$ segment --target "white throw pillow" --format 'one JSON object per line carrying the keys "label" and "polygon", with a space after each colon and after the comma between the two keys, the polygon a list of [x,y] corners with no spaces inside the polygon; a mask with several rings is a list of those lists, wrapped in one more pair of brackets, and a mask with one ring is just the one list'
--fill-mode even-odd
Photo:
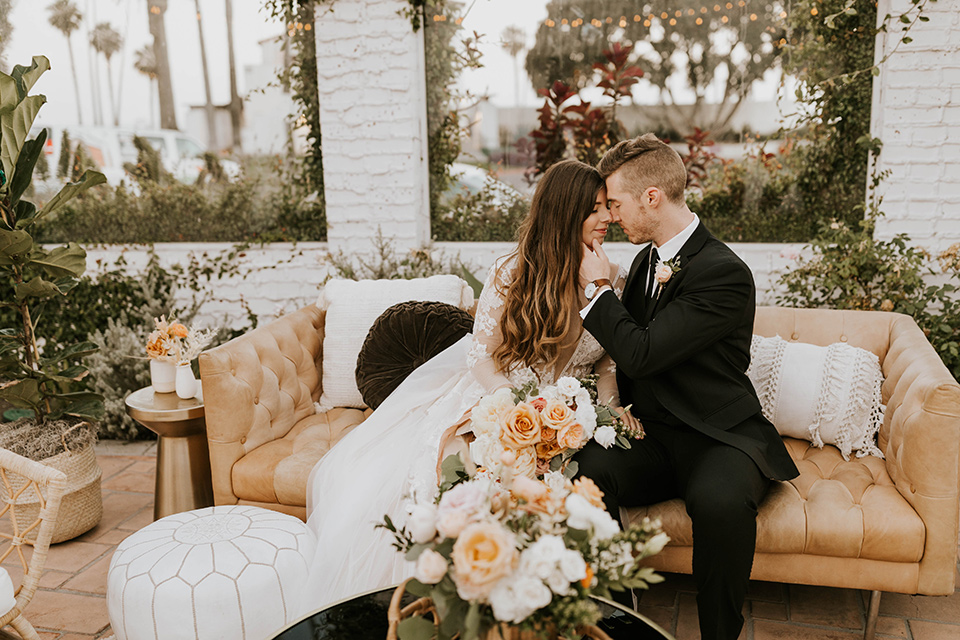
{"label": "white throw pillow", "polygon": [[9,612],[16,604],[16,599],[14,595],[14,587],[11,579],[6,569],[0,567],[0,617]]}
{"label": "white throw pillow", "polygon": [[473,291],[465,281],[454,275],[437,275],[426,278],[407,280],[363,280],[359,281],[335,279],[328,282],[323,289],[317,302],[318,307],[326,310],[322,363],[322,392],[318,409],[325,410],[335,407],[366,408],[365,404],[357,387],[355,373],[359,351],[372,324],[386,309],[395,304],[408,301],[440,301],[468,310],[473,306]]}
{"label": "white throw pillow", "polygon": [[751,364],[747,372],[759,396],[764,416],[772,422],[781,435],[806,440],[821,448],[825,443],[837,446],[846,460],[854,450],[858,458],[867,455],[884,456],[876,445],[876,435],[882,425],[884,408],[881,402],[881,387],[883,379],[878,357],[872,352],[843,343],[837,343],[824,347],[802,343],[791,343],[779,337],[766,338],[754,335],[751,347]]}

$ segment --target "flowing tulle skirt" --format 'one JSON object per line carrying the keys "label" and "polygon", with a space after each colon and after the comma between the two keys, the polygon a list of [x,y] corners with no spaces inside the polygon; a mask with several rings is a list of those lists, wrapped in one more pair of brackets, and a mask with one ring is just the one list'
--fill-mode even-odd
{"label": "flowing tulle skirt", "polygon": [[374,527],[387,513],[399,528],[406,520],[405,502],[409,496],[427,497],[435,495],[437,482],[436,469],[441,436],[478,402],[484,391],[465,364],[471,337],[467,336],[413,372],[370,417],[351,431],[320,460],[310,473],[307,490],[308,524],[317,535],[317,547],[301,602],[300,613],[304,614],[356,594],[398,583],[413,574],[413,568],[392,545],[392,533]]}

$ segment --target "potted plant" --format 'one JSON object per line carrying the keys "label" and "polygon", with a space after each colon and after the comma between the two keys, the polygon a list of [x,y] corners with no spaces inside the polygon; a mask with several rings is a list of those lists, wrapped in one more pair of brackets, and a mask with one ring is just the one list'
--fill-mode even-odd
{"label": "potted plant", "polygon": [[[37,56],[29,67],[17,65],[10,75],[0,72],[0,277],[5,277],[14,296],[0,301],[0,305],[14,310],[13,326],[0,327],[0,397],[14,407],[32,410],[33,415],[0,425],[0,446],[64,471],[68,477],[68,489],[62,503],[53,542],[71,539],[98,524],[102,513],[100,471],[93,448],[96,432],[96,421],[103,413],[102,396],[83,390],[80,383],[90,372],[78,361],[98,349],[90,341],[71,345],[42,345],[35,334],[47,303],[64,295],[77,284],[86,267],[86,252],[75,243],[48,249],[36,243],[29,230],[39,220],[56,212],[73,196],[106,180],[100,172],[86,171],[77,182],[68,184],[41,207],[22,199],[32,180],[34,166],[42,153],[47,134],[43,130],[32,140],[27,139],[34,119],[46,99],[43,95],[27,95],[39,77],[50,67],[46,57]],[[35,520],[41,504],[35,492],[28,488],[18,496],[16,512],[21,525],[27,527]]]}

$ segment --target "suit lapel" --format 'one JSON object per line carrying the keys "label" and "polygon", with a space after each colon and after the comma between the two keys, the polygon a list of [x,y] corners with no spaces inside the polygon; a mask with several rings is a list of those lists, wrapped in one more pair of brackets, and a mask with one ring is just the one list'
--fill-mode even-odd
{"label": "suit lapel", "polygon": [[643,268],[648,262],[651,245],[650,243],[645,248],[640,251],[632,263],[624,288],[624,297],[626,300],[630,296],[631,290],[638,276],[644,275],[645,271]]}
{"label": "suit lapel", "polygon": [[673,298],[683,269],[696,254],[701,250],[705,243],[712,235],[701,222],[677,254],[678,262],[681,272],[677,272],[661,289],[659,295],[655,295],[648,305],[645,315],[647,321],[653,318],[660,307]]}

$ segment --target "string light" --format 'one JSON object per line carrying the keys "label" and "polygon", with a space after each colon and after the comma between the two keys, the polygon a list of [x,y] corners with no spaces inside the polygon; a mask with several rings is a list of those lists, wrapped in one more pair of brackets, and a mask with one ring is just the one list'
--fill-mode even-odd
{"label": "string light", "polygon": [[753,13],[750,16],[750,20],[752,21],[756,21],[758,17],[757,14]]}
{"label": "string light", "polygon": [[678,23],[677,22],[675,18],[671,18],[669,22],[670,26],[674,26]]}
{"label": "string light", "polygon": [[815,7],[811,9],[810,13],[813,17],[814,16],[818,15],[818,9]]}

